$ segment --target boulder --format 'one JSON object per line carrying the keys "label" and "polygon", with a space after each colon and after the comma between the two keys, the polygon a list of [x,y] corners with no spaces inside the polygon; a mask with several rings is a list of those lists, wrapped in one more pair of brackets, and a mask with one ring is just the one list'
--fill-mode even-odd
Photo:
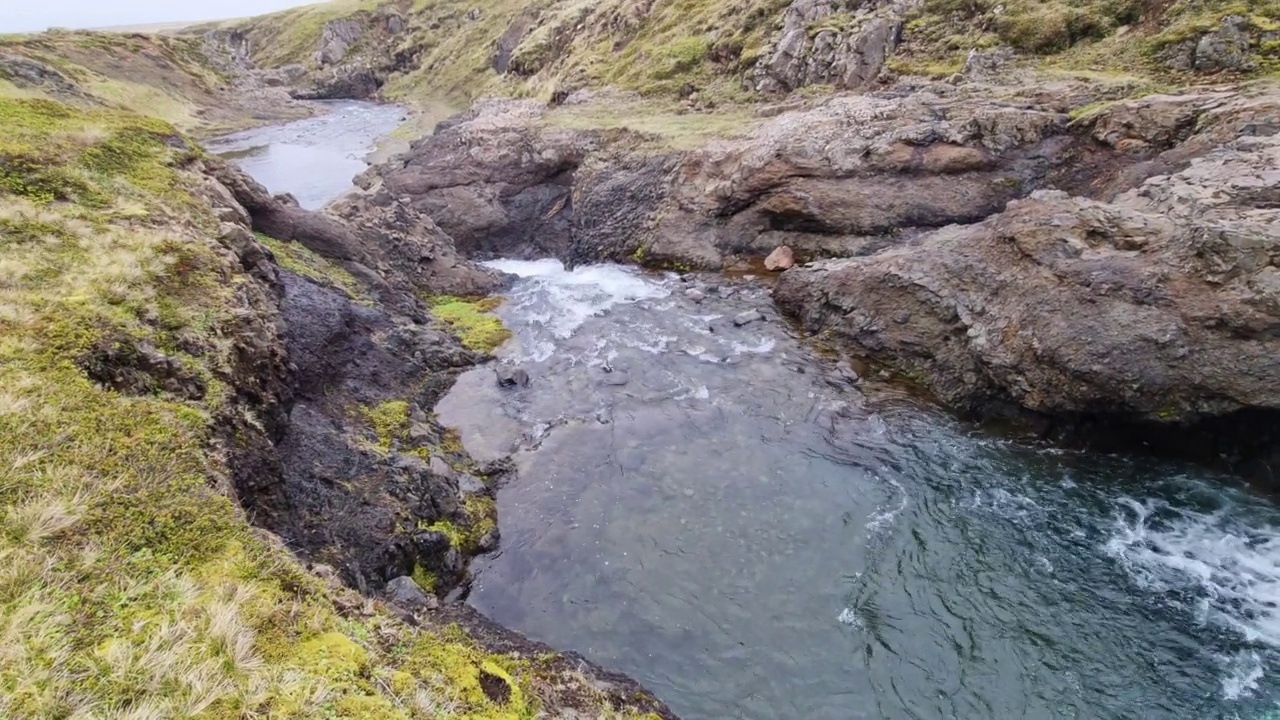
{"label": "boulder", "polygon": [[750,310],[736,315],[733,319],[734,326],[741,327],[756,321],[763,320],[764,316],[758,310]]}
{"label": "boulder", "polygon": [[794,255],[791,247],[785,246],[780,246],[767,256],[764,262],[766,269],[773,271],[783,271],[791,268],[794,264]]}
{"label": "boulder", "polygon": [[530,375],[522,368],[509,365],[499,365],[495,370],[498,385],[502,387],[527,387],[530,383]]}
{"label": "boulder", "polygon": [[388,601],[412,612],[423,610],[434,610],[440,605],[437,598],[426,593],[410,576],[400,576],[388,582],[383,593]]}

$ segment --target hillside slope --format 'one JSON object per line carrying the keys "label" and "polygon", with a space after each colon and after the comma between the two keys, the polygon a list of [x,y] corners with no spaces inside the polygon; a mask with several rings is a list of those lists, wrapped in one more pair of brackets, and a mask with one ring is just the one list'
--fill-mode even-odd
{"label": "hillside slope", "polygon": [[861,88],[896,74],[953,75],[964,68],[971,52],[997,56],[986,64],[1143,76],[1168,84],[1183,84],[1203,75],[1260,76],[1280,70],[1280,5],[1270,0],[1153,3],[1149,0],[1074,3],[1058,0],[995,3],[978,0],[734,0],[725,3],[708,0],[502,0],[482,6],[460,0],[339,0],[235,23],[232,27],[244,33],[254,59],[264,67],[302,66],[321,95],[382,92],[388,98],[411,100],[447,98],[459,101],[493,93],[555,100],[578,88],[611,86],[644,94],[687,97],[696,93],[703,104],[753,100],[812,86]]}
{"label": "hillside slope", "polygon": [[55,31],[41,34],[0,36],[0,98],[44,98],[87,109],[121,109],[157,117],[184,131],[208,135],[262,123],[308,116],[313,110],[291,99],[284,87],[271,87],[260,74],[251,73],[242,49],[221,38],[84,31]]}
{"label": "hillside slope", "polygon": [[[632,683],[494,627],[463,607],[439,608],[419,587],[444,591],[493,530],[493,503],[475,465],[421,409],[454,371],[483,357],[434,322],[420,296],[476,287],[488,276],[452,256],[449,240],[424,228],[414,237],[370,235],[275,199],[239,172],[208,156],[167,122],[115,109],[83,109],[45,99],[0,100],[0,454],[0,716],[17,720],[66,717],[197,718],[520,718],[577,713],[592,717],[671,716]],[[366,474],[328,483],[317,464],[331,461]],[[339,576],[352,586],[388,589],[395,606],[369,600],[337,582]],[[359,352],[361,363],[326,361],[341,352]]]}

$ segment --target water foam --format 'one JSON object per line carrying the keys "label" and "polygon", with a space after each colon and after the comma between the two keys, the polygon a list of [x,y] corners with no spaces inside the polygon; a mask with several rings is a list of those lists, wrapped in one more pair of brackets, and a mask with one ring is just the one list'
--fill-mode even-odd
{"label": "water foam", "polygon": [[1160,501],[1139,502],[1131,498],[1120,498],[1115,532],[1105,545],[1106,552],[1120,560],[1138,584],[1151,591],[1164,593],[1193,591],[1200,600],[1198,612],[1206,623],[1229,627],[1248,640],[1280,649],[1280,533],[1272,528],[1244,522],[1229,507],[1208,513],[1176,508]]}
{"label": "water foam", "polygon": [[[591,317],[602,314],[616,305],[666,297],[671,293],[660,283],[645,277],[638,272],[621,266],[608,264],[584,266],[568,270],[556,259],[544,259],[535,261],[497,260],[485,263],[489,267],[518,276],[524,279],[511,294],[512,303],[520,312],[521,317],[531,325],[544,329],[557,339],[567,339]],[[545,343],[534,343],[539,347],[545,349]]]}

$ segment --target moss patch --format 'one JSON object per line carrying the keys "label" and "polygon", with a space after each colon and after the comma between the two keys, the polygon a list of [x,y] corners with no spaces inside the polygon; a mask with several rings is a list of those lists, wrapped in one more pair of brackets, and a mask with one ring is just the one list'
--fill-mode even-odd
{"label": "moss patch", "polygon": [[511,337],[510,331],[505,328],[500,319],[490,313],[501,305],[502,299],[494,297],[475,300],[468,300],[451,296],[438,296],[427,299],[432,315],[444,323],[461,341],[465,347],[481,352],[490,353]]}
{"label": "moss patch", "polygon": [[404,401],[391,401],[383,403],[371,408],[361,408],[361,412],[370,425],[377,439],[379,447],[384,450],[389,450],[399,444],[407,441],[410,422],[410,411],[409,404]]}
{"label": "moss patch", "polygon": [[353,299],[364,299],[362,285],[350,272],[315,253],[298,242],[286,242],[275,239],[261,233],[256,233],[257,240],[272,252],[279,266],[289,271],[323,285],[340,289]]}
{"label": "moss patch", "polygon": [[491,497],[480,495],[470,495],[463,501],[463,519],[460,525],[444,520],[422,528],[426,530],[440,533],[448,537],[451,545],[464,555],[474,555],[478,550],[482,539],[497,528],[497,514],[496,505]]}

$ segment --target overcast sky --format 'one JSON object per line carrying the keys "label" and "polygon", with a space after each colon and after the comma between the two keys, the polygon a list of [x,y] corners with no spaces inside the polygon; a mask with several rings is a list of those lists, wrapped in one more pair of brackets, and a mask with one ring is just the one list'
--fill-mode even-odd
{"label": "overcast sky", "polygon": [[318,0],[220,0],[213,2],[206,0],[0,0],[0,32],[24,32],[44,30],[50,27],[95,28],[129,25],[236,18],[260,14],[295,6],[314,3]]}

